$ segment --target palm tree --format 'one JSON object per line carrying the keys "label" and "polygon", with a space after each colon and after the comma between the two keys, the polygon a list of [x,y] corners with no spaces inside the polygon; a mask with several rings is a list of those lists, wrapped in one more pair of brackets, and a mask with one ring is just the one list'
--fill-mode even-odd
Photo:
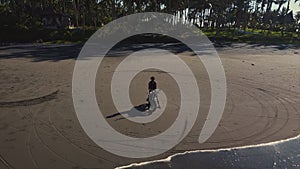
{"label": "palm tree", "polygon": [[279,13],[281,9],[281,7],[289,0],[276,0],[275,3],[278,4],[278,9],[277,7],[276,13]]}
{"label": "palm tree", "polygon": [[296,30],[298,34],[298,38],[300,38],[300,12],[297,12],[296,16],[295,14],[296,23],[296,27],[297,29]]}

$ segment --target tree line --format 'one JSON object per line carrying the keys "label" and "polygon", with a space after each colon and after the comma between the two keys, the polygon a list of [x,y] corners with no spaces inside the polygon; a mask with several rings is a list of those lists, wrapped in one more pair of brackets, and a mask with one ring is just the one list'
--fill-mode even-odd
{"label": "tree line", "polygon": [[289,32],[299,32],[300,13],[295,14],[290,8],[292,2],[299,4],[300,0],[209,0],[118,0],[0,0],[0,19],[2,28],[6,26],[8,30],[12,27],[31,29],[38,27],[55,26],[58,28],[70,28],[70,26],[76,28],[85,29],[89,27],[98,28],[117,18],[127,15],[142,12],[162,12],[172,14],[191,22],[201,28],[208,30],[215,30],[217,35],[222,30],[227,30],[235,32],[235,30],[246,32],[248,28],[252,30],[260,30],[268,32],[274,31]]}

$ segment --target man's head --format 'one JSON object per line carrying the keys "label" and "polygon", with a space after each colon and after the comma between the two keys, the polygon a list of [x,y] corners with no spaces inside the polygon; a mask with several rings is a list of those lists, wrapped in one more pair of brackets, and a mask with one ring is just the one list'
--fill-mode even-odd
{"label": "man's head", "polygon": [[150,81],[154,81],[155,79],[155,77],[153,75],[150,79],[152,80]]}

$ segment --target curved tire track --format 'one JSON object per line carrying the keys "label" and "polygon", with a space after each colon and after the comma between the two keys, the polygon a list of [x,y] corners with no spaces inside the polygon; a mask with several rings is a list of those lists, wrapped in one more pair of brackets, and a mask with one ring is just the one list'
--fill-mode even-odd
{"label": "curved tire track", "polygon": [[[255,142],[262,142],[267,139],[279,132],[284,130],[288,126],[289,120],[293,120],[291,117],[291,113],[293,112],[297,114],[299,119],[300,115],[298,108],[294,105],[300,102],[300,98],[298,94],[281,88],[271,86],[267,86],[268,90],[261,88],[257,88],[258,84],[242,83],[230,83],[237,86],[235,89],[239,91],[238,93],[243,93],[249,96],[252,100],[256,101],[260,108],[261,113],[260,114],[261,118],[258,118],[259,121],[254,120],[254,121],[237,129],[233,129],[227,133],[231,133],[237,130],[244,130],[248,128],[262,120],[267,120],[267,122],[262,129],[258,130],[253,134],[233,140],[223,140],[220,142],[233,141],[241,141],[252,140]],[[229,119],[231,119],[234,113],[234,109],[230,109],[229,115]],[[231,103],[233,108],[237,103],[233,98]],[[277,119],[284,120],[279,122],[278,123]],[[300,122],[297,128],[300,129]],[[278,117],[282,115],[284,117]]]}
{"label": "curved tire track", "polygon": [[59,91],[60,90],[55,90],[57,91],[54,91],[48,94],[38,97],[28,99],[12,101],[4,102],[0,102],[0,107],[12,107],[23,106],[27,106],[39,104],[55,99]]}

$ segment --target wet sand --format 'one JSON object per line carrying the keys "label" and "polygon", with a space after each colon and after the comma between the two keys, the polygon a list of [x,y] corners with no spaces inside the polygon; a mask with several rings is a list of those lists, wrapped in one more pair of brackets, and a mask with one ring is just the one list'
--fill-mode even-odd
{"label": "wet sand", "polygon": [[[111,154],[96,145],[84,132],[79,123],[74,110],[72,98],[72,75],[76,57],[80,50],[80,46],[28,44],[0,47],[0,143],[0,168],[111,168],[137,162],[161,159],[176,153],[180,153],[190,150],[226,148],[272,142],[293,137],[300,134],[300,48],[286,46],[264,46],[239,44],[217,48],[226,73],[228,89],[225,111],[222,119],[217,129],[211,138],[203,144],[199,144],[197,140],[207,114],[210,102],[209,81],[208,76],[202,64],[188,51],[183,50],[177,51],[178,47],[174,47],[176,54],[189,65],[194,72],[200,89],[201,97],[201,103],[197,121],[192,130],[184,140],[170,151],[155,157],[144,159],[128,159]],[[141,73],[132,81],[130,89],[131,102],[135,105],[139,105],[145,101],[148,80],[151,75],[157,76],[159,88],[163,89],[168,97],[168,105],[163,115],[154,122],[145,124],[137,124],[122,118],[107,119],[110,125],[120,132],[130,136],[141,137],[147,137],[159,134],[168,128],[176,118],[179,104],[178,86],[174,85],[174,80],[166,73],[152,70],[148,70]],[[113,57],[109,57],[104,60],[105,64],[98,73],[96,84],[97,98],[105,117],[117,112],[111,104],[111,97],[109,93],[110,80],[114,69],[126,55],[134,52],[129,48]]]}
{"label": "wet sand", "polygon": [[149,169],[153,168],[158,169],[184,168],[195,169],[202,168],[206,169],[217,168],[225,168],[236,169],[243,168],[247,169],[254,168],[287,168],[296,169],[300,167],[299,144],[299,135],[298,137],[269,143],[240,147],[228,148],[224,149],[212,150],[205,150],[189,151],[182,153],[175,154],[165,159],[144,162],[140,163],[136,163],[126,166],[117,167],[117,169]]}

